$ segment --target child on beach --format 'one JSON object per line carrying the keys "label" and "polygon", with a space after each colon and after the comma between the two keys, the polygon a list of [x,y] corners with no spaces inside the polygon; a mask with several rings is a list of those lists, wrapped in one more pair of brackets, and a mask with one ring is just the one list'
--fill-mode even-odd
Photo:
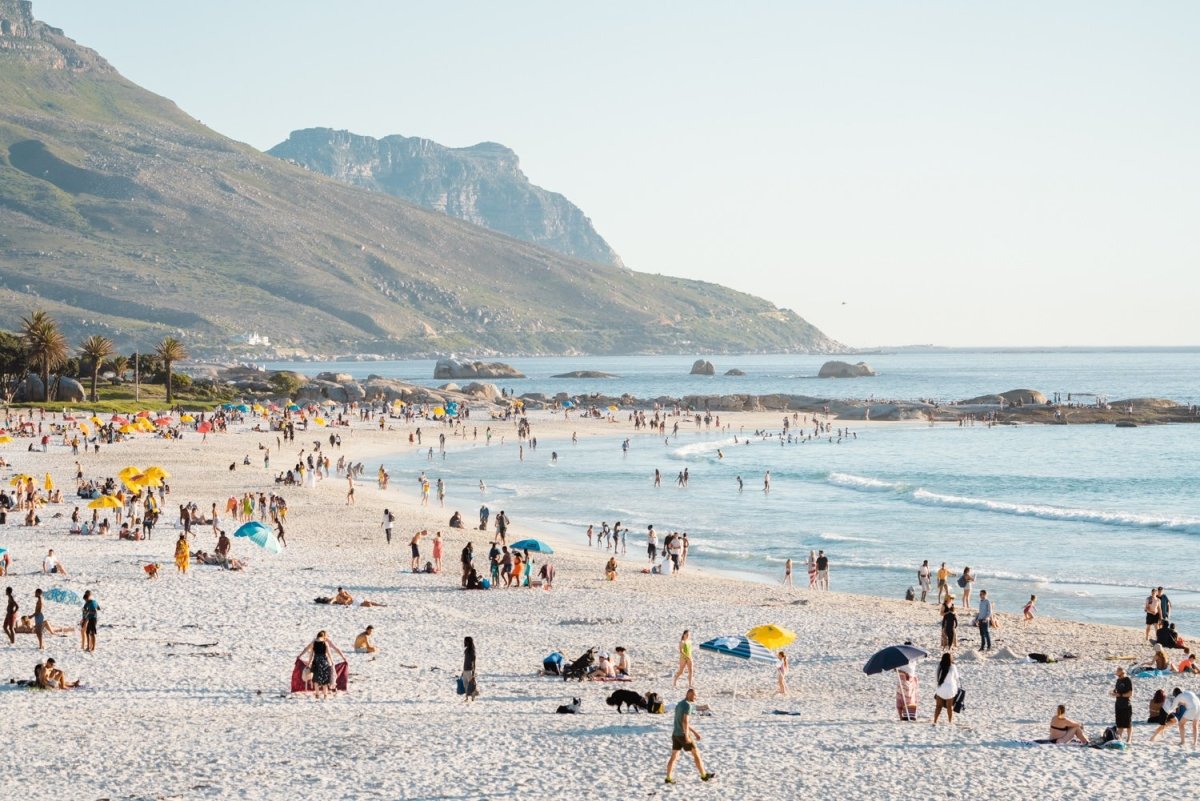
{"label": "child on beach", "polygon": [[1023,624],[1026,625],[1033,620],[1036,609],[1037,595],[1031,595],[1031,597],[1023,609]]}

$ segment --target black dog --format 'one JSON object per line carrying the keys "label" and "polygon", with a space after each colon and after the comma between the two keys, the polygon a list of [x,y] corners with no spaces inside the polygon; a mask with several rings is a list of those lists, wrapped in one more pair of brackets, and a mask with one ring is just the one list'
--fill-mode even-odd
{"label": "black dog", "polygon": [[559,705],[556,711],[557,714],[576,714],[580,713],[581,702],[581,698],[573,698],[571,705]]}
{"label": "black dog", "polygon": [[638,710],[649,711],[650,707],[648,700],[643,696],[631,690],[624,689],[620,689],[613,692],[606,700],[606,704],[617,708],[618,713],[622,713],[622,706],[626,706]]}
{"label": "black dog", "polygon": [[595,653],[595,649],[593,648],[588,650],[585,654],[573,662],[563,670],[564,681],[574,678],[582,682],[594,665]]}

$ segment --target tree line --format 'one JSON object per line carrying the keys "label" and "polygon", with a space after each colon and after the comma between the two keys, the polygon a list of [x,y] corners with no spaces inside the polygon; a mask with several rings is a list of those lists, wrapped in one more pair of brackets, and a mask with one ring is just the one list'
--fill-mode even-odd
{"label": "tree line", "polygon": [[172,376],[173,363],[186,359],[189,353],[179,339],[167,335],[151,352],[126,355],[119,354],[112,340],[102,335],[91,335],[82,340],[74,351],[56,321],[44,310],[36,310],[21,319],[17,332],[0,331],[0,394],[7,403],[31,374],[40,378],[42,398],[26,397],[28,401],[47,401],[55,396],[52,388],[62,376],[81,378],[90,377],[90,397],[93,402],[98,400],[98,377],[105,368],[111,369],[120,381],[128,370],[135,369],[150,383],[165,382],[167,404],[173,403],[173,391],[184,376]]}

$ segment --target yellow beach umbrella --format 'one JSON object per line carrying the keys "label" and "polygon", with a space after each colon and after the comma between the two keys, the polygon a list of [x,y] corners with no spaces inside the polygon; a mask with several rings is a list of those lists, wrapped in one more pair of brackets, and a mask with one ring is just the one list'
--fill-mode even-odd
{"label": "yellow beach umbrella", "polygon": [[261,414],[265,414],[267,410],[262,405],[255,403],[252,408],[255,413]]}
{"label": "yellow beach umbrella", "polygon": [[80,431],[84,436],[88,436],[90,433],[90,427],[85,423],[80,422],[78,425]]}
{"label": "yellow beach umbrella", "polygon": [[768,624],[759,626],[750,630],[746,636],[772,650],[783,648],[793,642],[797,636],[795,632],[775,625]]}
{"label": "yellow beach umbrella", "polygon": [[322,417],[316,415],[313,419],[314,423],[319,426],[326,426],[326,420]]}
{"label": "yellow beach umbrella", "polygon": [[195,418],[189,414],[184,414],[180,419],[182,423],[191,423],[195,421]]}
{"label": "yellow beach umbrella", "polygon": [[26,474],[19,474],[12,477],[10,481],[10,486],[18,487],[24,484],[31,477]]}
{"label": "yellow beach umbrella", "polygon": [[130,465],[118,472],[118,477],[125,479],[132,476],[137,475],[143,472],[140,468]]}
{"label": "yellow beach umbrella", "polygon": [[445,411],[444,407],[438,406],[433,409],[433,414],[438,415],[444,415]]}
{"label": "yellow beach umbrella", "polygon": [[607,407],[609,412],[617,412],[620,408],[616,405],[610,405]]}
{"label": "yellow beach umbrella", "polygon": [[14,440],[10,435],[0,435],[0,444],[10,443]]}
{"label": "yellow beach umbrella", "polygon": [[104,424],[103,420],[97,416],[92,416],[90,419],[93,424],[99,426],[103,426]]}
{"label": "yellow beach umbrella", "polygon": [[393,406],[405,407],[407,405],[402,399],[396,399],[391,402]]}
{"label": "yellow beach umbrella", "polygon": [[154,477],[160,479],[166,479],[170,478],[170,474],[161,467],[157,466],[149,466],[144,472],[145,475]]}
{"label": "yellow beach umbrella", "polygon": [[120,508],[123,504],[116,498],[109,495],[104,495],[88,503],[88,508],[93,509]]}
{"label": "yellow beach umbrella", "polygon": [[119,432],[123,434],[131,434],[137,432],[137,428],[131,424],[125,424],[118,429]]}

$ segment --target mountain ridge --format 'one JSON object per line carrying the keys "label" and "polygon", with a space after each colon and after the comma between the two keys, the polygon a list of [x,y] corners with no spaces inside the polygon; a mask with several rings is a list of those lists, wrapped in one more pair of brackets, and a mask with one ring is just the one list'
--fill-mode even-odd
{"label": "mountain ridge", "polygon": [[0,327],[11,328],[32,308],[44,308],[59,320],[70,337],[104,333],[125,347],[182,334],[195,355],[238,352],[250,331],[271,337],[279,354],[355,352],[406,355],[464,352],[491,354],[777,351],[836,351],[843,348],[791,311],[714,284],[623,270],[570,258],[389,196],[356,188],[269,156],[210,130],[169,101],[126,80],[100,57],[33,18],[26,0],[0,0],[0,22],[8,21],[8,33],[0,33]]}
{"label": "mountain ridge", "polygon": [[293,131],[288,139],[265,152],[350,184],[403,198],[420,205],[573,257],[624,268],[621,258],[596,231],[583,211],[561,194],[532,184],[520,169],[519,157],[509,146],[488,141],[461,148],[448,147],[430,139],[393,134],[378,138],[327,128],[311,128]]}

